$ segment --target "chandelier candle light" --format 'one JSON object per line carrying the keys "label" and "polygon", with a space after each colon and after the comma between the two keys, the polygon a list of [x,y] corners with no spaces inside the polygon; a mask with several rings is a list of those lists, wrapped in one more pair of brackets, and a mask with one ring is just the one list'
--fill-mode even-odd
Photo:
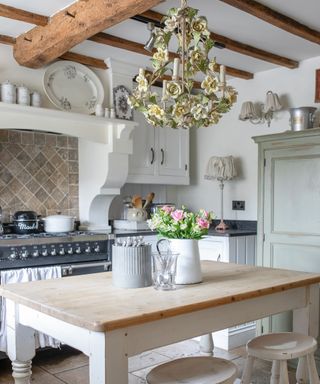
{"label": "chandelier candle light", "polygon": [[[176,128],[181,127],[186,128],[207,126],[218,123],[223,114],[228,112],[236,101],[237,93],[234,88],[226,84],[225,66],[217,64],[214,58],[209,60],[208,55],[215,43],[210,37],[206,18],[198,15],[198,10],[187,6],[186,0],[181,0],[181,8],[171,8],[162,20],[163,28],[154,27],[153,33],[155,50],[151,60],[153,71],[148,71],[141,68],[136,79],[138,84],[129,98],[129,104],[134,108],[142,112],[149,123],[155,126]],[[169,44],[172,37],[176,37],[178,44],[177,53],[169,54]],[[157,82],[163,80],[163,88],[162,95],[153,92],[151,88]],[[200,90],[194,90],[196,82],[194,78],[199,73],[203,75]]]}

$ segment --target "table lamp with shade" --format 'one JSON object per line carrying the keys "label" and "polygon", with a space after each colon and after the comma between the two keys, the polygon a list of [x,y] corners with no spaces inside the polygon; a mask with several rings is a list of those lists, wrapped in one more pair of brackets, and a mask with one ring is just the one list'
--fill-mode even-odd
{"label": "table lamp with shade", "polygon": [[234,158],[231,156],[220,157],[216,156],[212,156],[209,160],[207,165],[206,172],[204,178],[210,180],[216,179],[219,181],[221,202],[221,212],[220,223],[214,229],[223,231],[229,228],[224,222],[223,217],[223,196],[224,182],[232,179],[237,176],[236,169],[234,163]]}

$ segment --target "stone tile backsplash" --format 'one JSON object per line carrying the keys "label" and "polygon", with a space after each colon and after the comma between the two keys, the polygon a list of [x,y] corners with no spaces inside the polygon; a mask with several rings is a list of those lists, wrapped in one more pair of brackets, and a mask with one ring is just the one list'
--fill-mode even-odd
{"label": "stone tile backsplash", "polygon": [[39,132],[12,130],[0,130],[0,205],[3,210],[4,221],[8,221],[11,214],[19,210],[32,210],[43,216],[60,213],[79,217],[79,202],[78,198],[79,184],[78,139],[74,137]]}

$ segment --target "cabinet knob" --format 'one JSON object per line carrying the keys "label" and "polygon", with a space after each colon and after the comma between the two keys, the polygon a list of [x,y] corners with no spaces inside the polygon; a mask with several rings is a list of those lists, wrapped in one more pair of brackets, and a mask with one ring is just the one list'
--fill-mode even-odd
{"label": "cabinet knob", "polygon": [[161,165],[165,164],[164,163],[164,151],[161,147]]}
{"label": "cabinet knob", "polygon": [[151,147],[150,151],[151,149],[151,163],[150,161],[151,165],[154,163],[155,157],[155,152],[153,147]]}

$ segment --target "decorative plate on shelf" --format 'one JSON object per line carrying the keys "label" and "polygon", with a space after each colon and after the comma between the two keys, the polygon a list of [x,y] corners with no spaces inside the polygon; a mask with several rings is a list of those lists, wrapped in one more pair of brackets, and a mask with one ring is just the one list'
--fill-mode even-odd
{"label": "decorative plate on shelf", "polygon": [[95,112],[95,108],[97,104],[102,104],[104,97],[104,90],[101,82],[94,72],[85,66],[71,61],[59,61],[52,64],[46,69],[43,80],[43,84],[45,92],[52,103],[61,110],[79,113],[92,114]]}
{"label": "decorative plate on shelf", "polygon": [[130,96],[130,92],[129,91],[125,86],[121,85],[119,86],[118,86],[113,89],[114,105],[115,110],[116,118],[129,120],[133,120],[133,111],[129,105],[128,102],[128,96]]}

